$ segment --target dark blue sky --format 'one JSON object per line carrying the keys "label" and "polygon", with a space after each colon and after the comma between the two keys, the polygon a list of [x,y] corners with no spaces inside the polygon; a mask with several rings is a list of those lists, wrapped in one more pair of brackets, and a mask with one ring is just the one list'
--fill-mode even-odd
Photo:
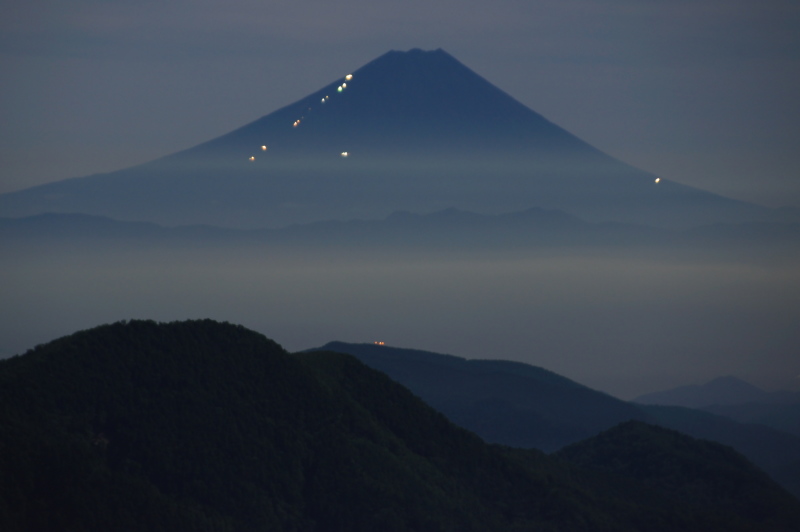
{"label": "dark blue sky", "polygon": [[302,97],[390,49],[444,48],[472,69],[552,121],[620,159],[670,179],[770,206],[800,204],[800,3],[789,1],[700,0],[696,1],[607,0],[390,2],[370,0],[326,1],[103,1],[5,0],[0,18],[0,103],[0,193],[36,184],[126,167],[188,147],[227,132]]}

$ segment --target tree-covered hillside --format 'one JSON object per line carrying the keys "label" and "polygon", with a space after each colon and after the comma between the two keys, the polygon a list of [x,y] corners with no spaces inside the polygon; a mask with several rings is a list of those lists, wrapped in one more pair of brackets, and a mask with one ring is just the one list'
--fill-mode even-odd
{"label": "tree-covered hillside", "polygon": [[523,448],[533,448],[552,453],[565,446],[596,435],[627,420],[637,420],[675,430],[693,437],[715,441],[736,449],[796,496],[800,498],[800,438],[766,426],[738,422],[703,411],[684,408],[629,403],[592,389],[540,367],[512,361],[471,359],[418,350],[379,345],[331,342],[320,348],[353,355],[368,366],[383,372],[406,387],[458,425],[474,432],[487,442]]}
{"label": "tree-covered hillside", "polygon": [[531,447],[547,452],[553,452],[568,444],[594,435],[607,428],[631,419],[646,420],[646,415],[633,405],[592,389],[545,369],[523,363],[500,360],[473,360],[425,351],[370,344],[331,342],[319,349],[346,353],[354,356],[370,367],[386,373],[390,377],[405,386],[458,425],[474,432],[486,441],[516,447]]}
{"label": "tree-covered hillside", "polygon": [[[350,531],[365,530],[727,530],[786,530],[800,518],[795,500],[768,481],[759,493],[760,514],[714,511],[715,491],[706,494],[710,505],[697,508],[673,497],[659,497],[660,485],[627,478],[633,489],[614,488],[620,477],[606,476],[539,453],[486,445],[476,436],[455,426],[401,386],[347,355],[319,352],[292,356],[266,337],[238,326],[207,321],[162,324],[133,320],[79,332],[0,363],[0,529],[5,531],[94,530]],[[724,453],[719,458],[726,468],[738,468],[738,462]],[[746,483],[759,476],[743,469],[739,477]],[[697,443],[686,437],[687,454]]]}

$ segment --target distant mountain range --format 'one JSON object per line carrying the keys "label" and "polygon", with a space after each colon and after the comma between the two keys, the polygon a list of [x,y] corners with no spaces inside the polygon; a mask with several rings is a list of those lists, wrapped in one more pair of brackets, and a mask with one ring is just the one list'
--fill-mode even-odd
{"label": "distant mountain range", "polygon": [[[205,320],[162,324],[146,321],[119,322],[63,337],[0,364],[0,529],[10,532],[41,530],[132,531],[216,530],[241,531],[559,531],[791,531],[800,520],[800,503],[732,449],[639,422],[628,422],[549,457],[537,451],[488,445],[472,434],[457,427],[398,384],[348,355],[326,351],[291,355],[266,338],[242,327]],[[558,376],[519,365],[515,373],[581,391],[586,389]]]}
{"label": "distant mountain range", "polygon": [[800,437],[767,426],[742,423],[703,411],[679,407],[646,406],[624,401],[581,385],[544,369],[522,363],[498,360],[470,360],[453,356],[381,345],[332,342],[317,349],[348,353],[402,384],[457,424],[470,430],[490,442],[551,452],[629,420],[639,420],[732,446],[800,496]]}
{"label": "distant mountain range", "polygon": [[369,366],[385,373],[408,388],[455,423],[472,431],[491,442],[552,452],[568,444],[594,435],[619,423],[632,419],[644,420],[646,416],[635,406],[589,388],[547,370],[522,363],[498,360],[472,360],[429,352],[369,344],[354,344],[331,342],[317,349],[346,353],[354,356]]}
{"label": "distant mountain range", "polygon": [[782,392],[767,392],[734,376],[718,377],[702,385],[693,385],[683,386],[663,391],[645,394],[635,398],[634,402],[645,404],[683,406],[693,408],[700,408],[712,406],[731,406],[751,403],[770,404],[783,404],[800,403],[800,393]]}
{"label": "distant mountain range", "polygon": [[682,406],[699,409],[733,419],[742,423],[756,423],[774,428],[800,437],[800,392],[779,391],[775,392],[767,392],[732,376],[716,378],[702,385],[691,385],[643,395],[634,399],[634,402],[650,405],[661,405]]}
{"label": "distant mountain range", "polygon": [[658,226],[687,227],[720,222],[731,223],[800,221],[796,211],[771,209],[729,199],[649,174],[610,157],[532,111],[440,49],[428,52],[416,49],[406,52],[392,51],[287,106],[227,134],[187,150],[128,169],[56,182],[0,196],[0,217],[21,217],[47,213],[81,213],[130,221],[145,221],[168,225],[209,225],[244,228],[277,227],[322,220],[381,219],[396,211],[429,213],[451,208],[489,214],[519,211],[533,207],[562,210],[590,221],[616,221]]}
{"label": "distant mountain range", "polygon": [[456,250],[478,252],[484,251],[584,246],[598,249],[631,246],[655,248],[692,249],[705,251],[735,249],[752,251],[769,248],[795,255],[800,251],[800,224],[761,223],[717,224],[689,229],[668,229],[621,223],[591,223],[561,211],[532,208],[518,212],[490,215],[450,209],[423,215],[399,211],[379,220],[322,221],[276,229],[242,230],[200,225],[168,227],[149,222],[127,222],[94,215],[49,213],[21,218],[0,218],[0,243],[73,242],[100,241],[117,245],[135,244],[214,243],[228,245],[244,244],[301,248],[349,248],[409,250],[414,249]]}

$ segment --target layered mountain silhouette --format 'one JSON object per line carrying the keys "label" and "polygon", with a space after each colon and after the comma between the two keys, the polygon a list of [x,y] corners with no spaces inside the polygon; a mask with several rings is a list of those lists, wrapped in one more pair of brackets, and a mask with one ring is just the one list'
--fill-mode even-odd
{"label": "layered mountain silhouette", "polygon": [[643,395],[636,398],[634,402],[649,405],[681,406],[700,409],[744,423],[759,424],[800,436],[800,392],[781,391],[767,392],[735,377],[729,376],[718,378],[701,385],[689,385]]}
{"label": "layered mountain silhouette", "polygon": [[495,360],[474,360],[424,351],[369,344],[352,344],[332,341],[318,349],[350,354],[369,366],[385,373],[408,388],[455,423],[472,431],[491,442],[552,452],[568,444],[588,437],[624,421],[646,417],[639,409],[621,400],[591,389],[545,369],[518,362]]}
{"label": "layered mountain silhouette", "polygon": [[234,131],[190,149],[125,170],[81,178],[70,179],[0,196],[0,216],[27,216],[46,212],[81,213],[171,225],[204,224],[235,227],[273,227],[325,219],[380,218],[399,210],[424,213],[450,208],[497,214],[535,207],[563,210],[591,221],[611,220],[684,227],[713,222],[770,221],[787,217],[786,212],[759,207],[661,179],[617,161],[537,114],[441,50],[425,51],[416,49],[406,52],[391,51],[302,99]]}
{"label": "layered mountain silhouette", "polygon": [[[539,452],[492,446],[446,420],[403,387],[347,355],[325,352],[290,355],[274,342],[242,327],[205,320],[162,324],[146,321],[119,322],[63,337],[0,364],[0,527],[5,531],[63,530],[396,531],[528,531],[711,531],[792,530],[800,518],[798,502],[733,450],[639,423],[629,423],[551,458]],[[624,462],[604,459],[623,455]]]}
{"label": "layered mountain silhouette", "polygon": [[795,392],[793,400],[784,402],[758,403],[748,403],[733,405],[711,405],[702,408],[703,410],[744,423],[755,423],[768,426],[800,437],[800,396]]}
{"label": "layered mountain silhouette", "polygon": [[632,400],[636,403],[681,406],[699,408],[715,405],[737,405],[749,403],[765,403],[800,402],[800,397],[787,393],[770,393],[731,375],[714,379],[702,385],[689,385],[642,395]]}
{"label": "layered mountain silhouette", "polygon": [[617,399],[544,369],[523,363],[499,360],[470,360],[455,356],[382,345],[331,342],[318,349],[351,354],[369,366],[383,372],[408,388],[455,423],[474,432],[489,442],[552,452],[629,420],[642,421],[734,447],[794,493],[800,496],[800,439],[792,434],[764,425],[739,423],[731,419],[703,411],[682,407],[639,405]]}

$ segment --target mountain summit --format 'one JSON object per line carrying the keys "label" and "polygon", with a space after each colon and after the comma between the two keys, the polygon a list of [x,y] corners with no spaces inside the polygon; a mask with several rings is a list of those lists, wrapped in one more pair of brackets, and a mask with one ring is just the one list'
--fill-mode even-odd
{"label": "mountain summit", "polygon": [[648,404],[680,406],[692,408],[701,408],[716,405],[738,405],[750,403],[766,403],[775,402],[774,395],[733,376],[719,377],[701,385],[688,385],[662,391],[645,394],[634,399],[636,403]]}
{"label": "mountain summit", "polygon": [[434,158],[457,157],[469,160],[480,160],[497,150],[518,156],[523,148],[526,156],[545,156],[555,151],[600,155],[594,149],[529,109],[469,69],[443,50],[427,51],[416,49],[407,52],[391,51],[301,100],[229,134],[190,150],[187,154],[232,153],[246,159],[253,154],[260,161],[258,146],[265,142],[269,142],[270,157],[292,156],[315,157],[328,161],[346,151],[358,160],[384,158],[412,161],[422,156]]}
{"label": "mountain summit", "polygon": [[221,137],[155,161],[116,172],[62,181],[0,196],[0,216],[24,216],[47,212],[75,212],[168,224],[204,223],[240,227],[275,226],[326,219],[383,217],[396,210],[423,212],[454,208],[497,214],[534,207],[557,209],[594,221],[614,220],[680,227],[719,221],[767,220],[775,217],[773,211],[664,180],[615,160],[537,114],[444,52],[415,50],[405,52],[391,51],[304,98]]}

